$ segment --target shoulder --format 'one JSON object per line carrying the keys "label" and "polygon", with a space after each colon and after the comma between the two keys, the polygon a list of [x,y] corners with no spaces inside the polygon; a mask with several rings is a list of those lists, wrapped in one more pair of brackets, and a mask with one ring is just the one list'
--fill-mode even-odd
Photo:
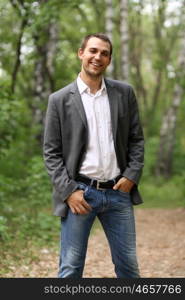
{"label": "shoulder", "polygon": [[49,98],[55,100],[56,102],[58,98],[59,99],[63,98],[68,95],[69,95],[70,92],[73,91],[76,86],[76,82],[75,81],[62,88],[52,93],[49,97]]}
{"label": "shoulder", "polygon": [[123,91],[128,91],[133,90],[133,89],[132,85],[126,82],[121,81],[119,80],[115,80],[107,78],[105,78],[105,84],[115,88],[119,91],[119,90],[121,91],[125,90]]}

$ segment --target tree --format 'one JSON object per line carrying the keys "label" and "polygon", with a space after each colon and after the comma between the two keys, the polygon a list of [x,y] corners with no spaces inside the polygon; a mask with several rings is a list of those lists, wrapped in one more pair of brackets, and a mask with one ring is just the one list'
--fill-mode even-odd
{"label": "tree", "polygon": [[129,48],[130,72],[130,80],[134,83],[137,93],[138,99],[140,99],[142,105],[141,107],[144,112],[148,112],[148,91],[146,87],[145,73],[143,71],[143,67],[144,63],[143,59],[146,55],[145,45],[144,43],[146,34],[144,30],[144,20],[146,28],[147,27],[146,23],[147,19],[143,12],[144,5],[143,0],[140,0],[135,3],[129,3]]}
{"label": "tree", "polygon": [[129,47],[128,43],[129,39],[128,28],[128,0],[121,0],[120,3],[120,34],[121,52],[121,79],[127,81],[128,81],[129,73]]}
{"label": "tree", "polygon": [[[114,14],[113,1],[111,0],[105,0],[106,7],[105,20],[105,31],[110,40],[113,41],[113,30],[114,26],[113,19]],[[110,64],[107,70],[107,74],[109,77],[113,77],[114,71],[114,67],[113,56]]]}
{"label": "tree", "polygon": [[[33,38],[35,49],[35,55],[34,80],[33,92],[34,98],[34,103],[32,103],[33,119],[34,123],[38,125],[43,125],[44,119],[44,113],[42,108],[44,103],[46,99],[48,99],[49,94],[55,90],[54,73],[54,59],[56,54],[58,38],[58,20],[55,14],[55,19],[53,18],[53,14],[52,10],[48,15],[48,17],[45,21],[42,17],[46,13],[46,9],[50,9],[50,4],[48,0],[38,0],[38,14],[40,14],[40,19],[33,33]],[[40,134],[36,137],[41,140]],[[44,20],[41,23],[40,20]]]}
{"label": "tree", "polygon": [[[163,176],[169,178],[172,174],[172,168],[174,148],[176,139],[176,127],[179,108],[182,101],[184,97],[183,93],[185,88],[184,83],[182,79],[185,78],[185,32],[184,30],[181,39],[181,46],[179,54],[178,66],[177,81],[174,88],[173,96],[171,104],[163,116],[161,128],[160,133],[160,140],[158,152],[157,157],[157,162],[156,166],[155,171],[158,176]],[[183,11],[183,16],[182,21],[185,20],[185,11]],[[184,22],[180,23],[184,25]],[[185,7],[185,0],[184,5]]]}
{"label": "tree", "polygon": [[11,92],[14,93],[17,79],[17,75],[21,64],[21,60],[20,59],[21,53],[22,41],[25,29],[28,24],[29,18],[29,12],[30,8],[28,3],[26,1],[16,0],[18,1],[12,0],[10,0],[10,2],[18,15],[21,21],[18,37],[16,48],[15,50],[16,56],[12,72],[12,75]]}

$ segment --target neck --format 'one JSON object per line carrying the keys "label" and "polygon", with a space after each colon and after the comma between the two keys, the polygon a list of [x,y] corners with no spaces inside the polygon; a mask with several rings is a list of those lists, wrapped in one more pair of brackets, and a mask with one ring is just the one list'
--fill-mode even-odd
{"label": "neck", "polygon": [[102,81],[102,76],[92,77],[91,75],[91,77],[86,74],[82,71],[81,70],[80,76],[83,81],[87,84],[90,89],[90,92],[94,94],[100,89]]}

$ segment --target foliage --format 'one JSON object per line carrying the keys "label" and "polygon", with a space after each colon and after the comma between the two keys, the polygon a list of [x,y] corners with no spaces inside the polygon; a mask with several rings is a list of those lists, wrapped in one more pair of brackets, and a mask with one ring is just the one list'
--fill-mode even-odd
{"label": "foliage", "polygon": [[[53,225],[48,222],[52,222],[52,218],[48,216],[49,212],[48,208],[50,204],[51,196],[51,189],[49,179],[46,173],[44,165],[41,157],[33,157],[29,162],[27,166],[28,170],[27,174],[24,178],[12,179],[1,176],[1,182],[5,183],[1,187],[1,191],[2,211],[4,218],[1,219],[2,225],[6,227],[6,219],[10,220],[11,226],[13,227],[9,226],[10,234],[13,233],[13,235],[17,234],[20,239],[30,238],[33,233],[35,237],[43,237],[44,234],[43,231],[49,229]],[[50,237],[50,233],[47,232],[46,240]],[[12,232],[12,228],[14,228],[14,231]]]}
{"label": "foliage", "polygon": [[24,110],[25,105],[24,102],[19,99],[14,99],[10,93],[9,90],[8,86],[6,87],[6,82],[4,82],[5,89],[1,85],[0,96],[1,117],[0,120],[0,156],[6,155],[6,151],[10,146],[13,140],[15,140],[18,136],[18,132],[17,127],[18,129],[23,125],[22,118],[23,120],[22,114]]}
{"label": "foliage", "polygon": [[[0,180],[1,184],[3,182],[0,186],[1,211],[0,220],[0,241],[1,255],[5,260],[2,260],[3,265],[1,267],[3,273],[4,267],[6,271],[11,261],[6,261],[7,254],[17,258],[22,255],[22,249],[25,249],[31,242],[31,245],[44,246],[46,242],[48,246],[54,244],[58,238],[59,232],[59,219],[53,216],[51,210],[51,186],[44,166],[42,157],[36,156],[29,160],[27,175],[23,178],[14,178],[6,177],[1,175]],[[14,250],[12,251],[12,246]]]}
{"label": "foliage", "polygon": [[173,167],[173,171],[174,175],[170,178],[166,179],[162,177],[156,177],[154,170],[156,163],[156,154],[159,141],[159,137],[151,137],[146,140],[145,144],[145,164],[142,178],[140,184],[140,191],[144,201],[142,205],[143,208],[148,207],[159,207],[166,208],[185,207],[185,200],[184,202],[185,194],[185,173],[184,169],[185,157],[185,151],[180,144],[179,140],[176,142],[175,155]]}

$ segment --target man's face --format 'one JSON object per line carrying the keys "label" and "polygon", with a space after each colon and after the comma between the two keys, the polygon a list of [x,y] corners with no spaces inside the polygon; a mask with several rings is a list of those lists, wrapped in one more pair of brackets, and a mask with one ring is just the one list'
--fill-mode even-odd
{"label": "man's face", "polygon": [[78,52],[78,55],[82,63],[82,73],[83,71],[89,76],[95,78],[100,77],[110,63],[111,59],[110,52],[110,47],[109,43],[98,38],[94,37],[91,37],[87,42],[85,49],[83,50],[80,48]]}

